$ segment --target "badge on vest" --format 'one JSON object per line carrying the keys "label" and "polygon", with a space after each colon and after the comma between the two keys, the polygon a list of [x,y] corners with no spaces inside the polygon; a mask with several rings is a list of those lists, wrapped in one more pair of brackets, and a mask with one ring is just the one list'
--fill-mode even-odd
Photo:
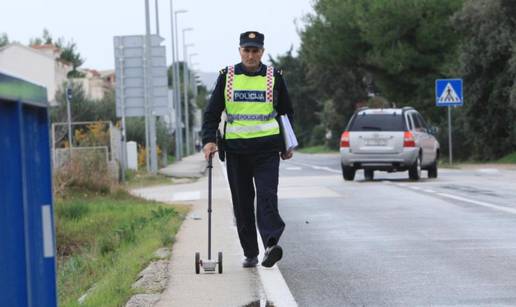
{"label": "badge on vest", "polygon": [[239,90],[235,90],[233,94],[233,101],[238,102],[265,102],[266,100],[266,92],[264,91],[259,91]]}

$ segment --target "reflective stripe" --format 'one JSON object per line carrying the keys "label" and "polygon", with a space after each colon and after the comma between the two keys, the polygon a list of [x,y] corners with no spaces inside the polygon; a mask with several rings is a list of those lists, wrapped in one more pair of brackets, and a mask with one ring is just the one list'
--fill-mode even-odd
{"label": "reflective stripe", "polygon": [[237,120],[250,121],[266,121],[274,118],[278,115],[277,114],[274,110],[271,114],[265,114],[267,115],[259,114],[227,114],[227,118],[230,123]]}
{"label": "reflective stripe", "polygon": [[234,66],[228,66],[227,76],[226,87],[226,100],[232,100],[233,98],[233,92],[234,74]]}
{"label": "reflective stripe", "polygon": [[238,126],[228,125],[226,128],[226,133],[245,133],[256,132],[265,131],[277,128],[279,127],[277,122],[275,120],[274,122],[263,124],[256,125],[252,126]]}
{"label": "reflective stripe", "polygon": [[271,102],[273,102],[273,89],[274,73],[274,69],[271,65],[267,67],[266,80],[267,87],[266,92],[266,101]]}

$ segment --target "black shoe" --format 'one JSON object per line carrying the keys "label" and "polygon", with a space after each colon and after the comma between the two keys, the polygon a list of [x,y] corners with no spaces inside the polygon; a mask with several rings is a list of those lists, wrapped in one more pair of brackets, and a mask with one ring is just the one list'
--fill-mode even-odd
{"label": "black shoe", "polygon": [[242,264],[244,268],[249,268],[256,267],[256,266],[258,262],[258,258],[256,257],[252,257],[250,258],[245,258],[245,259]]}
{"label": "black shoe", "polygon": [[281,246],[277,245],[273,245],[275,246],[268,247],[266,251],[263,259],[261,265],[268,268],[272,267],[272,266],[282,258],[283,252]]}

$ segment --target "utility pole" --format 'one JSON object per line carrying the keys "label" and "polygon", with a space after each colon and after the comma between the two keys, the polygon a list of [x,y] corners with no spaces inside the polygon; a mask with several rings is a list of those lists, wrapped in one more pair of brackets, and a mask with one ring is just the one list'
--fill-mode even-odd
{"label": "utility pole", "polygon": [[[159,9],[158,0],[155,0],[155,9],[156,29],[156,33],[159,38],[160,36],[159,15]],[[162,151],[163,156],[162,157],[162,161],[163,165],[167,166],[168,164],[168,156],[167,143],[165,142],[163,146]],[[164,116],[162,118],[164,121]]]}
{"label": "utility pole", "polygon": [[452,131],[451,112],[451,106],[448,106],[448,126],[449,144],[449,164],[452,165],[453,161],[453,156],[452,137]]}
{"label": "utility pole", "polygon": [[[180,92],[180,88],[179,61],[177,61],[173,67],[174,69],[174,77],[175,85],[174,89],[178,89],[175,92],[176,102],[177,100],[176,118],[179,124],[179,129],[178,131],[180,142],[176,145],[180,147],[179,155],[176,160],[181,160],[183,155],[183,149],[182,116],[181,97]],[[186,10],[178,10],[174,12],[174,37],[175,41],[174,43],[176,59],[179,60],[178,39],[178,29],[177,22],[178,18],[177,15],[182,13],[186,13]]]}
{"label": "utility pole", "polygon": [[194,98],[196,95],[195,90],[196,86],[196,82],[192,82],[190,81],[193,80],[195,81],[195,78],[194,65],[198,64],[192,62],[192,57],[196,56],[199,54],[194,52],[195,53],[190,53],[188,59],[189,57],[189,63],[188,61],[190,76],[189,83],[191,86],[192,93],[194,94]]}
{"label": "utility pole", "polygon": [[186,44],[185,32],[194,30],[192,28],[184,28],[183,31],[183,75],[184,95],[185,117],[185,123],[186,155],[189,155],[191,150],[190,141],[190,136],[189,113],[189,102],[188,98],[189,76],[188,69],[189,71],[188,62],[188,50],[187,52],[188,47],[193,46],[193,44]]}
{"label": "utility pole", "polygon": [[[170,0],[171,32],[171,40],[172,62],[171,66],[172,70],[172,86],[173,90],[172,95],[173,105],[175,112],[175,156],[177,161],[181,160],[181,145],[180,147],[181,140],[180,136],[181,130],[180,122],[178,119],[178,115],[179,111],[178,106],[177,93],[178,89],[176,85],[175,64],[176,60],[175,43],[174,19],[173,0]],[[172,112],[170,117],[172,121]]]}
{"label": "utility pole", "polygon": [[[125,173],[127,168],[127,153],[126,126],[125,105],[125,101],[124,92],[122,89],[120,98],[121,100],[121,110],[122,114],[121,115],[122,119],[121,123],[122,153],[122,182],[126,181]],[[119,81],[123,90],[124,88],[124,79],[125,81],[124,72],[124,58],[120,57],[119,61],[120,61],[121,76],[123,77]],[[123,54],[123,47],[119,47],[122,51],[121,54]]]}
{"label": "utility pole", "polygon": [[160,36],[159,21],[159,13],[158,0],[155,0],[155,10],[156,26],[156,32],[158,36]]}
{"label": "utility pole", "polygon": [[[152,60],[151,49],[152,47],[151,42],[150,15],[149,0],[145,0],[146,25],[145,48],[145,79],[145,86],[146,116],[148,125],[148,129],[150,140],[150,152],[149,156],[150,160],[150,174],[157,174],[157,162],[156,139],[156,134],[155,117],[153,114],[152,88]],[[147,154],[149,151],[147,148]]]}

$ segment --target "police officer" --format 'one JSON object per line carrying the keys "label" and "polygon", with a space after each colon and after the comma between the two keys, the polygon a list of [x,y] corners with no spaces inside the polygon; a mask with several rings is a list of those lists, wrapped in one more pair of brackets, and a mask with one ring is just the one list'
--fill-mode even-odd
{"label": "police officer", "polygon": [[[248,31],[240,35],[240,51],[241,63],[221,69],[216,85],[204,114],[202,131],[203,149],[206,159],[217,150],[216,135],[222,112],[225,111],[227,119],[224,125],[222,146],[226,154],[226,165],[239,238],[245,257],[243,267],[253,267],[257,266],[259,253],[256,229],[256,223],[264,246],[266,250],[261,264],[265,267],[271,267],[282,258],[283,252],[278,243],[285,226],[278,210],[277,193],[279,170],[279,158],[290,159],[293,152],[283,152],[284,145],[277,119],[279,115],[287,114],[292,122],[293,110],[281,71],[262,63],[264,35],[256,31]],[[256,221],[254,203],[256,194]]]}

